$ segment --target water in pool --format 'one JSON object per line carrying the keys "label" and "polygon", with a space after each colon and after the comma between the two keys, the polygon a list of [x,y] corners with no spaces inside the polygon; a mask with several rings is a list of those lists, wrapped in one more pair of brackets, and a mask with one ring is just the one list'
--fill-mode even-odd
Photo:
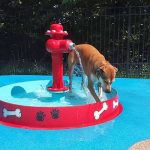
{"label": "water in pool", "polygon": [[[77,83],[75,79],[73,83],[73,89],[72,93],[68,92],[60,93],[54,93],[47,90],[47,87],[52,84],[48,82],[52,81],[50,80],[42,80],[30,81],[14,83],[3,86],[0,89],[0,93],[2,93],[4,94],[0,96],[0,99],[4,100],[5,102],[9,102],[9,103],[22,105],[31,106],[42,106],[46,107],[53,106],[69,106],[80,105],[89,103],[93,103],[95,102],[94,98],[90,95],[90,93],[86,87],[86,91],[82,89],[81,88],[81,83],[80,79],[82,78],[78,78],[78,82]],[[106,100],[110,98],[116,94],[115,90],[113,89],[111,93],[104,93],[103,91],[103,96],[102,100]]]}
{"label": "water in pool", "polygon": [[[78,150],[80,149],[85,150],[127,150],[130,146],[136,142],[146,139],[150,138],[150,120],[149,116],[150,112],[150,101],[149,97],[150,93],[149,87],[150,83],[150,79],[116,79],[116,81],[113,85],[114,89],[116,89],[118,93],[120,102],[123,106],[123,111],[120,116],[109,122],[102,124],[94,126],[76,129],[62,130],[30,130],[8,127],[0,124],[0,149],[5,150],[11,149],[14,150],[34,150],[55,150],[59,149]],[[1,89],[9,85],[13,85],[15,83],[16,88],[20,87],[19,83],[22,82],[21,86],[25,89],[26,82],[23,83],[23,81],[30,81],[34,83],[41,80],[49,81],[50,77],[48,76],[1,76],[0,79],[1,92],[1,97],[4,97],[6,89],[1,90]],[[37,91],[42,90],[43,85],[35,89],[35,85],[32,91],[36,91],[38,93],[31,94],[31,97],[44,95],[44,93]],[[14,100],[19,99],[19,95],[16,96],[15,89],[11,90],[9,96],[13,96]],[[81,82],[77,79],[74,79],[76,83]],[[30,93],[32,90],[30,91],[25,90],[25,93]],[[50,95],[46,95],[47,98]],[[42,95],[37,95],[40,93]]]}

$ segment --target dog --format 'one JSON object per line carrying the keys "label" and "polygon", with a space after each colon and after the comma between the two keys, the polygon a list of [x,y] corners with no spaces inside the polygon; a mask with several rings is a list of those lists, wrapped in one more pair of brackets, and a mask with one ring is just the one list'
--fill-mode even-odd
{"label": "dog", "polygon": [[[107,93],[111,92],[111,86],[113,81],[114,81],[116,74],[116,73],[118,70],[118,69],[109,63],[105,58],[96,48],[89,44],[80,44],[75,46],[75,50],[73,50],[69,53],[68,58],[68,67],[69,83],[69,87],[71,92],[72,90],[72,77],[74,66],[77,63],[81,60],[81,63],[83,67],[83,70],[88,79],[88,88],[91,94],[94,98],[96,102],[100,102],[102,97],[102,90]],[[98,96],[96,93],[94,89],[94,84],[97,83],[98,83]],[[82,78],[82,85],[84,84],[84,80]],[[80,60],[79,59],[77,55],[77,53],[79,54],[80,58]]]}

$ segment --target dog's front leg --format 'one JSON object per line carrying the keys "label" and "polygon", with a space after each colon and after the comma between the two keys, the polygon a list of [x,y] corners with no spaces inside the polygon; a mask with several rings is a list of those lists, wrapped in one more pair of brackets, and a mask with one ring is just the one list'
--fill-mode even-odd
{"label": "dog's front leg", "polygon": [[101,101],[102,98],[102,88],[101,83],[98,83],[98,96]]}
{"label": "dog's front leg", "polygon": [[72,80],[73,68],[70,73],[69,71],[69,89],[72,93]]}
{"label": "dog's front leg", "polygon": [[96,102],[100,102],[100,100],[95,92],[94,88],[93,87],[93,83],[91,79],[89,77],[88,80],[88,88],[92,95],[96,101]]}

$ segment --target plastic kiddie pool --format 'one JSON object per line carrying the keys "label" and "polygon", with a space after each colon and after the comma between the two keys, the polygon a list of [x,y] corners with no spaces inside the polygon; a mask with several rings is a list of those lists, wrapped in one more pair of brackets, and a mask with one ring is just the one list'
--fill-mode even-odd
{"label": "plastic kiddie pool", "polygon": [[[53,93],[46,90],[50,84],[51,76],[6,76],[7,83],[3,83],[0,89],[1,96],[0,97],[0,122],[5,125],[22,128],[37,129],[58,129],[73,128],[77,128],[94,125],[106,122],[111,120],[118,116],[122,111],[122,107],[118,100],[118,96],[116,90],[112,88],[112,92],[109,94],[103,93],[104,97],[102,102],[96,103],[80,89],[80,78],[76,77],[73,84],[74,90],[73,88],[74,93],[72,94],[67,92],[63,93]],[[67,77],[64,78],[67,80]]]}

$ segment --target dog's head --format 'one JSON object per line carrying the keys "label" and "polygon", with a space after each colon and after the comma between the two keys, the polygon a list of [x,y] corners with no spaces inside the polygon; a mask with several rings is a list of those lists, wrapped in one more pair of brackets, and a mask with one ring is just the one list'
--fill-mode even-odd
{"label": "dog's head", "polygon": [[102,66],[97,68],[96,71],[96,75],[99,80],[99,83],[100,81],[102,87],[104,91],[108,93],[111,92],[111,85],[115,79],[116,73],[118,70],[118,69],[110,64],[106,64],[108,65],[104,65]]}

